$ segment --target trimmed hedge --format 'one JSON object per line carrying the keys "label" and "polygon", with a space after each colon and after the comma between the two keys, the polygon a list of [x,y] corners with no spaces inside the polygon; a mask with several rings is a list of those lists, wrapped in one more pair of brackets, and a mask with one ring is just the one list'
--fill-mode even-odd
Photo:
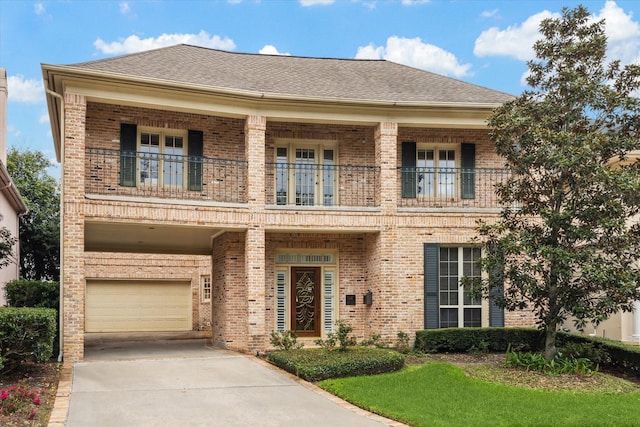
{"label": "trimmed hedge", "polygon": [[10,307],[35,307],[59,309],[59,282],[50,282],[30,280],[24,280],[12,280],[5,285],[5,289],[7,302]]}
{"label": "trimmed hedge", "polygon": [[510,343],[513,351],[540,351],[544,345],[544,334],[541,330],[533,328],[444,328],[440,329],[421,330],[416,332],[416,339],[414,347],[416,351],[428,353],[461,352],[469,352],[475,349],[485,349],[491,352],[505,352]]}
{"label": "trimmed hedge", "polygon": [[289,350],[270,352],[266,358],[275,365],[307,381],[314,382],[326,379],[352,376],[371,375],[395,371],[401,369],[404,365],[404,356],[394,351],[386,349],[358,347],[350,347],[345,351],[332,351],[322,348]]}
{"label": "trimmed hedge", "polygon": [[640,347],[635,346],[604,338],[596,337],[591,337],[582,335],[559,332],[557,336],[559,347],[566,343],[591,343],[596,348],[604,351],[608,356],[606,361],[600,365],[604,367],[620,368],[633,375],[640,378]]}
{"label": "trimmed hedge", "polygon": [[15,368],[24,362],[29,361],[44,363],[52,356],[54,338],[56,334],[56,311],[48,308],[26,308],[0,307],[0,371],[7,372]]}
{"label": "trimmed hedge", "polygon": [[[416,332],[415,351],[427,353],[464,353],[479,349],[485,349],[491,352],[505,352],[509,344],[514,352],[538,352],[544,349],[545,334],[543,330],[531,328],[495,328],[452,328],[421,330]],[[591,343],[594,348],[604,351],[608,357],[601,363],[601,367],[621,368],[633,375],[640,377],[640,347],[633,346],[609,339],[557,332],[557,348],[569,343]]]}

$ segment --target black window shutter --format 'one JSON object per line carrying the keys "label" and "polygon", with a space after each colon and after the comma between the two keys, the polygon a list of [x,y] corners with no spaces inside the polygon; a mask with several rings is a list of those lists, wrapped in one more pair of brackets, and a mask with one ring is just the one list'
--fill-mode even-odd
{"label": "black window shutter", "polygon": [[439,303],[438,299],[439,267],[439,244],[425,243],[424,246],[424,323],[426,329],[434,329],[439,328]]}
{"label": "black window shutter", "polygon": [[188,130],[188,189],[195,191],[202,191],[203,187],[203,132],[195,130]]}
{"label": "black window shutter", "polygon": [[402,165],[401,170],[402,178],[401,182],[402,188],[402,198],[416,198],[417,191],[416,184],[416,170],[415,170],[417,162],[416,157],[416,143],[411,141],[402,142]]}
{"label": "black window shutter", "polygon": [[461,199],[475,199],[475,144],[471,143],[461,143]]}
{"label": "black window shutter", "polygon": [[128,187],[136,187],[136,166],[137,160],[136,156],[137,152],[137,126],[134,124],[129,124],[121,123],[120,128],[120,185]]}
{"label": "black window shutter", "polygon": [[489,327],[504,327],[504,309],[500,308],[495,302],[495,299],[504,296],[504,289],[501,287],[496,287],[490,290],[489,313]]}

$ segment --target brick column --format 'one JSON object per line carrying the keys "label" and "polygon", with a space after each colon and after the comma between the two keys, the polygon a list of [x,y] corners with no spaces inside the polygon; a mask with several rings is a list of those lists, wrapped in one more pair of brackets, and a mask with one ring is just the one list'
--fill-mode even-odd
{"label": "brick column", "polygon": [[380,168],[380,182],[379,186],[380,204],[383,214],[391,215],[395,215],[397,209],[398,191],[398,180],[397,159],[398,145],[397,141],[398,129],[397,123],[393,122],[380,122],[376,128],[375,133],[375,149],[376,163]]}
{"label": "brick column", "polygon": [[265,230],[260,214],[264,211],[265,201],[265,142],[266,118],[262,116],[248,116],[245,123],[245,151],[248,164],[248,176],[247,180],[249,209],[252,214],[246,235],[245,248],[246,293],[247,303],[247,336],[248,350],[253,352],[266,348],[265,300],[266,296],[265,275]]}
{"label": "brick column", "polygon": [[397,242],[396,221],[398,198],[398,164],[397,160],[398,146],[398,125],[394,122],[380,122],[375,130],[375,147],[376,163],[380,168],[380,182],[379,187],[380,201],[383,217],[383,224],[378,235],[369,239],[369,249],[376,264],[370,267],[375,277],[377,276],[377,282],[371,286],[374,290],[374,303],[369,317],[371,325],[380,333],[383,339],[395,344],[398,312],[407,308],[399,306],[399,301],[403,296],[398,292],[397,281],[397,271],[399,264],[395,258],[396,254],[395,247]]}
{"label": "brick column", "polygon": [[252,211],[264,209],[265,201],[265,142],[266,118],[262,116],[247,116],[245,124],[245,157],[248,163],[247,186],[248,202],[249,206]]}
{"label": "brick column", "polygon": [[84,267],[84,197],[85,135],[86,100],[83,96],[67,93],[64,98],[65,106],[65,115],[64,120],[65,132],[63,144],[64,148],[62,175],[63,201],[62,224],[61,223],[63,255],[61,277],[62,284],[63,326],[63,342],[64,358],[66,362],[75,362],[83,359],[84,355],[85,286]]}

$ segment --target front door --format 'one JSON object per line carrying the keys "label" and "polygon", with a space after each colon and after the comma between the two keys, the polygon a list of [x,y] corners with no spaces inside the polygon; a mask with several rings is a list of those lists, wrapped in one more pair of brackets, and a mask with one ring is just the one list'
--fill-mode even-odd
{"label": "front door", "polygon": [[297,336],[320,336],[320,284],[321,271],[320,267],[291,267],[291,294],[294,298],[291,298],[291,312],[292,316],[291,321],[292,328]]}

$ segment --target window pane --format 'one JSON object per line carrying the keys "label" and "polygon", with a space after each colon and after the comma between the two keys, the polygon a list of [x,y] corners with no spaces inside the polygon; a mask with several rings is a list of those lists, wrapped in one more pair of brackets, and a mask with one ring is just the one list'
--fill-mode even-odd
{"label": "window pane", "polygon": [[447,309],[440,309],[440,327],[443,328],[454,327],[458,327],[458,313],[457,309],[445,308]]}
{"label": "window pane", "polygon": [[295,171],[296,197],[296,205],[310,206],[314,205],[315,195],[315,153],[313,149],[308,149],[296,148]]}
{"label": "window pane", "polygon": [[288,176],[289,170],[288,171],[287,156],[287,148],[283,147],[278,147],[276,151],[276,205],[287,205]]}
{"label": "window pane", "polygon": [[464,308],[464,327],[481,327],[481,308]]}
{"label": "window pane", "polygon": [[323,180],[323,196],[324,198],[323,202],[324,206],[333,206],[334,204],[335,172],[334,155],[333,150],[324,150]]}
{"label": "window pane", "polygon": [[159,169],[159,134],[141,133],[140,152],[140,161],[139,174],[140,184],[147,185],[158,185]]}

